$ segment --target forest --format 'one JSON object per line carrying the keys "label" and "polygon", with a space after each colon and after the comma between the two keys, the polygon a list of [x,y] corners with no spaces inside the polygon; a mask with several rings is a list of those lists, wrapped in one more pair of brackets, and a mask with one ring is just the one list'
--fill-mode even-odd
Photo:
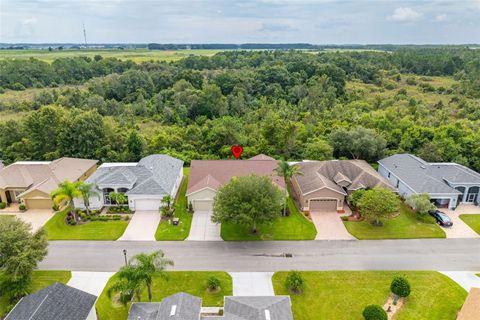
{"label": "forest", "polygon": [[59,58],[50,63],[35,59],[0,59],[0,158],[6,163],[22,160],[48,160],[63,156],[93,158],[102,161],[136,161],[145,154],[166,153],[185,160],[229,158],[231,144],[244,145],[244,157],[262,153],[287,160],[349,158],[362,158],[372,163],[387,155],[404,152],[413,153],[428,161],[455,161],[480,172],[480,50],[457,47],[433,48],[407,48],[390,52],[366,51],[322,51],[318,52],[261,50],[236,50],[219,52],[212,56],[191,55],[174,62],[150,61],[139,63],[100,56]]}

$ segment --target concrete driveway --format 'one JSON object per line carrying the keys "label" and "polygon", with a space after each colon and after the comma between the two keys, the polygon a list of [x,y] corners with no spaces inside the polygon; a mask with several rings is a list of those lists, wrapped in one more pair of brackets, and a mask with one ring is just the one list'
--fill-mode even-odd
{"label": "concrete driveway", "polygon": [[48,209],[30,209],[26,211],[18,213],[15,214],[16,217],[32,225],[32,231],[35,231],[45,225],[45,224],[49,219],[53,217],[54,213],[52,210]]}
{"label": "concrete driveway", "polygon": [[341,215],[335,212],[313,212],[311,214],[312,220],[317,230],[317,235],[315,240],[357,240],[346,229],[341,219]]}
{"label": "concrete driveway", "polygon": [[272,281],[273,272],[229,272],[232,278],[233,290],[233,296],[275,296]]}
{"label": "concrete driveway", "polygon": [[479,288],[480,288],[480,277],[479,277],[474,273],[476,272],[458,271],[439,271],[443,274],[449,277],[456,282],[461,286],[468,292],[469,292],[472,287]]}
{"label": "concrete driveway", "polygon": [[133,216],[128,225],[124,233],[117,241],[155,241],[155,233],[159,224],[161,219],[161,214],[157,211],[136,211]]}
{"label": "concrete driveway", "polygon": [[480,238],[480,236],[473,230],[464,222],[459,217],[459,215],[466,214],[480,214],[480,207],[472,205],[459,205],[455,211],[447,209],[439,209],[448,215],[453,222],[453,226],[449,228],[441,228],[445,231],[447,238]]}
{"label": "concrete driveway", "polygon": [[216,224],[211,221],[211,217],[213,212],[209,211],[194,211],[190,232],[187,240],[200,241],[221,241],[220,230],[221,226],[220,224]]}

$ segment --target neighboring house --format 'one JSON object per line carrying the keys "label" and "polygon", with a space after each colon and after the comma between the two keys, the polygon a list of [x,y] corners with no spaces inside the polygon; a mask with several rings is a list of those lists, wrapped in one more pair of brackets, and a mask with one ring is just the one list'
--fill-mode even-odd
{"label": "neighboring house", "polygon": [[[105,206],[110,206],[115,205],[110,198],[110,192],[123,193],[128,199],[128,205],[131,210],[159,210],[162,198],[167,195],[175,197],[183,178],[183,161],[167,155],[155,154],[143,158],[137,163],[105,163],[100,166],[95,173],[86,180],[87,183],[95,184],[97,195],[90,198],[90,209],[100,209]],[[75,199],[75,206],[79,208],[84,208],[84,203],[82,199]]]}
{"label": "neighboring house", "polygon": [[29,319],[36,320],[85,320],[96,319],[95,313],[92,309],[97,298],[96,296],[66,285],[57,282],[50,286],[22,298],[15,306],[6,317],[5,320],[25,320]]}
{"label": "neighboring house", "polygon": [[292,185],[299,203],[302,211],[315,212],[329,212],[333,211],[344,212],[345,198],[352,192],[359,189],[367,189],[375,187],[382,187],[396,191],[384,177],[380,176],[365,160],[329,160],[327,161],[313,161],[297,163],[302,174],[297,174],[292,177]]}
{"label": "neighboring house", "polygon": [[0,201],[5,202],[9,204],[14,203],[23,202],[28,209],[52,209],[53,203],[50,193],[58,187],[59,183],[68,180],[72,182],[88,178],[96,169],[97,160],[90,160],[64,157],[51,161],[44,161],[40,162],[30,161],[20,161],[4,167],[0,171]]}
{"label": "neighboring house", "polygon": [[194,210],[199,211],[209,211],[213,210],[213,204],[216,193],[220,187],[229,182],[232,177],[237,176],[244,176],[252,174],[271,177],[273,183],[285,193],[285,184],[283,178],[274,173],[278,165],[278,161],[264,155],[259,155],[247,160],[191,160],[190,175],[186,193],[189,203],[192,203]]}
{"label": "neighboring house", "polygon": [[455,209],[460,203],[479,204],[480,200],[480,174],[462,165],[454,163],[430,163],[410,154],[396,154],[379,161],[378,172],[398,188],[399,192],[402,197],[407,197],[412,194],[428,193],[433,202],[439,207],[443,207],[451,209]]}
{"label": "neighboring house", "polygon": [[194,296],[184,293],[177,293],[164,299],[160,302],[156,303],[132,303],[127,320],[148,320],[161,319],[184,320],[284,320],[293,320],[293,315],[291,309],[291,302],[289,296],[228,296],[224,297],[223,316],[216,316],[202,315],[201,306],[202,300]]}

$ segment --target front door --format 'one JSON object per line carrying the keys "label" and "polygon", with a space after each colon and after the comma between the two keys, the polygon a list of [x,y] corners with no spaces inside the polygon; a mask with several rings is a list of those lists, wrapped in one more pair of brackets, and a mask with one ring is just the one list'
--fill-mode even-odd
{"label": "front door", "polygon": [[7,204],[13,203],[12,202],[11,194],[10,192],[12,191],[6,191],[5,194],[6,192],[6,196]]}
{"label": "front door", "polygon": [[467,196],[467,201],[465,202],[472,203],[473,203],[475,199],[476,194],[472,193],[469,193]]}

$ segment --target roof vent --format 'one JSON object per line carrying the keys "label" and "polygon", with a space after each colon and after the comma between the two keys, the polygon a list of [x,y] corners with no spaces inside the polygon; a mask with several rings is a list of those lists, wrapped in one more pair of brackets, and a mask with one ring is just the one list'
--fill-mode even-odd
{"label": "roof vent", "polygon": [[420,168],[425,169],[427,168],[423,165],[421,165]]}
{"label": "roof vent", "polygon": [[177,305],[172,305],[170,313],[170,316],[174,316],[176,313],[176,311]]}
{"label": "roof vent", "polygon": [[271,320],[270,313],[270,312],[267,308],[265,311],[265,320]]}

